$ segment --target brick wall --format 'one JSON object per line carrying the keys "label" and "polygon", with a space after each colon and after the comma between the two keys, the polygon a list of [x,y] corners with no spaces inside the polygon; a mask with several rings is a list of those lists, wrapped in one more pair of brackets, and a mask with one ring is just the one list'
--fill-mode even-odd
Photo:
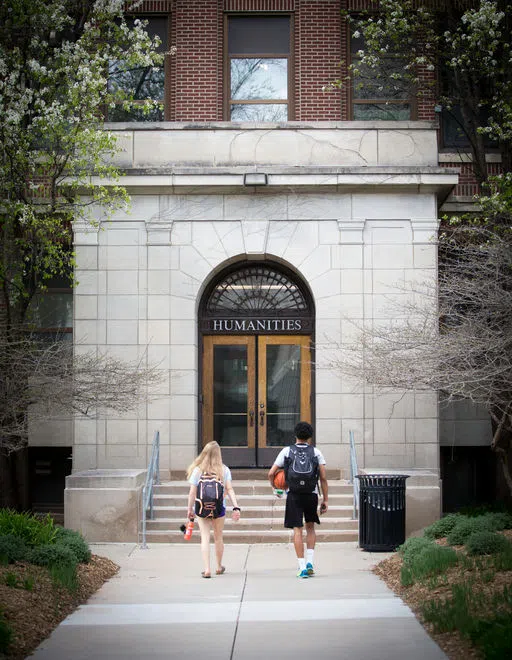
{"label": "brick wall", "polygon": [[341,43],[341,17],[339,0],[300,0],[295,20],[295,101],[296,105],[295,118],[302,121],[328,120],[336,121],[341,119],[340,98],[340,91],[322,92],[322,87],[339,78],[341,73],[340,62],[342,58]]}
{"label": "brick wall", "polygon": [[174,0],[172,15],[171,44],[177,46],[176,54],[170,58],[171,78],[168,101],[169,110],[167,114],[169,120],[181,122],[194,121],[214,121],[222,119],[222,77],[223,21],[222,0]]}
{"label": "brick wall", "polygon": [[[452,162],[452,163],[442,162],[439,166],[450,168],[459,168],[459,182],[452,192],[451,196],[457,198],[471,198],[479,193],[479,187],[474,176],[471,163]],[[500,174],[504,171],[501,163],[487,163],[487,169],[489,176]]]}

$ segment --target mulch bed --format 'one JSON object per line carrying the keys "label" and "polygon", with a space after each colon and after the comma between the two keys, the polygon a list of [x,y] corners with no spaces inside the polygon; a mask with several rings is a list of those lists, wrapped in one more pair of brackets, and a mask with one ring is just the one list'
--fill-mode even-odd
{"label": "mulch bed", "polygon": [[[489,593],[501,591],[505,585],[512,588],[512,571],[496,573],[493,580],[489,582],[483,579],[481,574],[478,570],[468,571],[457,565],[450,568],[443,574],[445,578],[444,583],[431,589],[426,584],[416,583],[407,587],[402,586],[400,576],[401,568],[403,563],[400,555],[396,553],[375,566],[373,570],[387,585],[398,596],[409,606],[425,629],[451,660],[481,660],[482,655],[457,632],[443,633],[435,633],[432,625],[422,619],[421,608],[427,601],[447,598],[451,596],[451,588],[453,584],[458,584],[472,582],[479,591]],[[507,530],[501,533],[512,540],[512,530]],[[457,552],[464,552],[464,548],[460,546],[453,546]],[[440,539],[436,542],[442,545],[446,545],[446,539]]]}
{"label": "mulch bed", "polygon": [[[20,562],[5,566],[0,566],[0,608],[8,622],[14,630],[15,638],[6,658],[10,660],[24,660],[43,640],[47,638],[62,620],[90,598],[104,583],[118,572],[119,567],[109,559],[93,555],[89,564],[79,564],[77,569],[78,577],[78,589],[73,593],[63,587],[54,585],[53,581],[46,568]],[[6,576],[10,573],[17,577],[19,587],[6,586]],[[25,579],[33,580],[33,590],[25,590],[22,585]]]}

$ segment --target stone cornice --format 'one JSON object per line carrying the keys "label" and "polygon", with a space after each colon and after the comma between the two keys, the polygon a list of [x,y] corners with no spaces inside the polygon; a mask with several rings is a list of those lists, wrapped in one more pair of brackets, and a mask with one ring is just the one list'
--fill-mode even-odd
{"label": "stone cornice", "polygon": [[[325,191],[344,192],[363,191],[376,193],[396,191],[420,193],[436,193],[443,202],[458,181],[458,170],[453,168],[425,167],[421,168],[403,167],[324,167],[277,168],[273,167],[258,167],[257,170],[245,168],[202,168],[146,168],[126,170],[121,180],[115,182],[99,177],[92,177],[92,183],[105,186],[122,184],[130,193],[164,194],[183,193],[210,194],[236,192],[264,193],[296,190],[316,192]],[[256,171],[267,174],[267,186],[244,186],[244,173]]]}

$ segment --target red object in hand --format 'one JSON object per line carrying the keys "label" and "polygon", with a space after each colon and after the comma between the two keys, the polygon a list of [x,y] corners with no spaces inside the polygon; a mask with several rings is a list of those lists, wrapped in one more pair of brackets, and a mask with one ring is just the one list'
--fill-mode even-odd
{"label": "red object in hand", "polygon": [[191,538],[194,526],[194,521],[190,519],[186,526],[185,535],[184,533],[184,538],[187,542]]}

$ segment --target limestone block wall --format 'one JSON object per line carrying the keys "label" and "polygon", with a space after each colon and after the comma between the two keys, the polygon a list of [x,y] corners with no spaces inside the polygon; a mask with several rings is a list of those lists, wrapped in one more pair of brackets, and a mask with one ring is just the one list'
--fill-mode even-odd
{"label": "limestone block wall", "polygon": [[161,431],[161,470],[181,470],[191,461],[197,450],[198,426],[198,349],[197,312],[200,298],[211,277],[228,264],[245,259],[270,259],[288,265],[309,285],[316,308],[315,349],[315,387],[316,435],[330,468],[349,469],[348,431],[354,429],[360,466],[395,468],[438,468],[437,401],[428,395],[376,394],[329,368],[340,343],[351,340],[354,319],[386,319],[389,307],[389,297],[397,294],[393,284],[421,277],[435,276],[436,254],[432,239],[437,226],[435,192],[377,192],[379,188],[358,192],[302,192],[295,189],[259,192],[236,188],[169,194],[155,190],[150,194],[133,194],[131,213],[120,213],[96,228],[76,223],[77,280],[74,327],[76,351],[106,351],[126,359],[157,363],[166,376],[158,392],[161,397],[130,415],[74,421],[74,471],[101,468],[140,468],[146,466],[154,430]]}

